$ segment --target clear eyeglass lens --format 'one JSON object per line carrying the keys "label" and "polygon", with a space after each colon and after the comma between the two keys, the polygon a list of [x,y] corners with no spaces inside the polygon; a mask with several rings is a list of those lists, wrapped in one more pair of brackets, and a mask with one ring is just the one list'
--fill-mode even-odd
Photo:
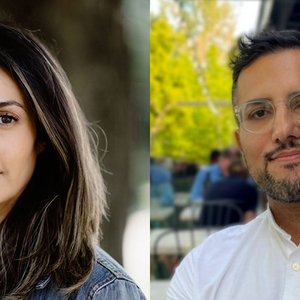
{"label": "clear eyeglass lens", "polygon": [[[239,113],[239,118],[242,127],[246,130],[250,132],[257,133],[263,133],[268,131],[271,129],[274,119],[275,112],[276,110],[273,104],[269,101],[263,100],[258,101],[254,101],[245,103],[239,107],[238,111]],[[292,116],[295,121],[300,124],[300,94],[293,97],[288,103],[289,109]]]}
{"label": "clear eyeglass lens", "polygon": [[243,104],[240,108],[240,119],[242,127],[246,130],[259,133],[268,131],[271,128],[275,109],[273,105],[268,101],[254,101]]}
{"label": "clear eyeglass lens", "polygon": [[300,114],[300,95],[296,95],[298,96],[293,97],[290,102],[290,110],[292,113],[293,117],[297,119],[298,120],[299,120]]}

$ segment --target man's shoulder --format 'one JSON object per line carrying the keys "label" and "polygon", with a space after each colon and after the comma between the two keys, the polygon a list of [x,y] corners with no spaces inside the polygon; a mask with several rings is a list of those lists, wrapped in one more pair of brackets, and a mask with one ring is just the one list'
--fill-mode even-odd
{"label": "man's shoulder", "polygon": [[222,256],[226,255],[226,249],[228,249],[228,256],[231,251],[230,250],[234,251],[235,249],[240,247],[240,245],[247,244],[257,237],[259,232],[261,232],[260,236],[265,233],[267,235],[265,227],[266,221],[266,216],[267,212],[264,212],[253,220],[248,223],[244,225],[238,225],[229,227],[225,229],[219,231],[211,235],[200,245],[194,249],[194,255],[199,256],[205,255],[214,256],[218,254],[219,251]]}
{"label": "man's shoulder", "polygon": [[211,165],[205,165],[200,168],[202,169],[199,169],[197,174],[199,175],[202,174],[202,175],[218,173],[220,172],[220,168],[218,164],[213,164]]}
{"label": "man's shoulder", "polygon": [[87,299],[94,299],[96,300],[101,299],[105,300],[112,299],[117,299],[119,294],[126,298],[131,299],[146,299],[142,292],[131,277],[127,273],[117,262],[102,249],[98,246],[96,249],[96,260],[94,268],[89,278],[81,288],[79,291],[76,299],[84,299],[82,297],[87,295]]}
{"label": "man's shoulder", "polygon": [[220,168],[219,164],[215,163],[217,164],[212,164],[208,166],[207,167],[207,172],[220,172]]}
{"label": "man's shoulder", "polygon": [[168,300],[187,299],[214,299],[211,297],[207,297],[209,290],[217,288],[219,284],[218,280],[226,273],[234,260],[238,248],[241,248],[242,241],[252,226],[257,227],[259,226],[254,223],[250,224],[251,222],[249,224],[230,227],[219,231],[211,235],[202,243],[188,254],[177,268],[174,276],[171,282],[168,292]]}

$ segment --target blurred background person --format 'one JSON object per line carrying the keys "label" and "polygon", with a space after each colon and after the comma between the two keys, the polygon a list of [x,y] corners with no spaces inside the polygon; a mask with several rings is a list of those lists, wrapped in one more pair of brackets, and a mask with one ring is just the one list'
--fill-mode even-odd
{"label": "blurred background person", "polygon": [[[212,151],[211,155],[212,161],[211,159],[212,164],[206,167],[201,168],[198,172],[196,176],[192,187],[191,194],[191,201],[193,202],[198,201],[202,201],[205,194],[211,184],[220,180],[228,176],[228,167],[232,160],[241,155],[237,148],[232,147],[226,149],[218,155],[219,154],[215,155],[215,150]],[[216,160],[216,156],[218,157]]]}
{"label": "blurred background person", "polygon": [[[242,159],[236,159],[232,161],[228,167],[228,177],[225,178],[211,184],[204,196],[204,202],[216,201],[217,200],[221,203],[223,201],[230,205],[226,209],[222,206],[218,208],[214,207],[205,207],[201,212],[200,218],[197,224],[203,226],[211,225],[216,226],[223,226],[238,223],[246,223],[255,218],[258,201],[258,193],[256,187],[247,182],[248,178],[248,171]],[[231,203],[243,213],[240,217],[236,210],[230,208]],[[230,216],[227,218],[226,213]]]}
{"label": "blurred background person", "polygon": [[213,149],[210,154],[210,163],[211,165],[216,164],[218,163],[221,153],[221,151],[217,149]]}
{"label": "blurred background person", "polygon": [[158,202],[160,206],[172,206],[174,203],[174,191],[172,185],[170,172],[165,169],[161,166],[155,164],[155,161],[152,157],[150,160],[150,201],[156,201]]}
{"label": "blurred background person", "polygon": [[193,176],[195,176],[198,171],[197,165],[192,163],[184,162],[178,162],[180,163],[175,163],[172,174],[173,179],[176,178],[183,178]]}

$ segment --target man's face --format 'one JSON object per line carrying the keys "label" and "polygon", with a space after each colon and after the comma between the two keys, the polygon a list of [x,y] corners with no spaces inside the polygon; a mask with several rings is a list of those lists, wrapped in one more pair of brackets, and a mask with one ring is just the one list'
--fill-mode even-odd
{"label": "man's face", "polygon": [[231,159],[228,157],[222,157],[222,155],[219,159],[219,165],[221,172],[224,176],[228,176],[228,169],[231,162]]}
{"label": "man's face", "polygon": [[286,105],[289,95],[300,90],[300,50],[285,50],[274,54],[267,55],[258,59],[242,71],[238,79],[237,100],[237,106],[251,100],[264,98],[273,102],[276,107],[276,113],[272,129],[266,133],[260,134],[247,132],[242,128],[238,129],[236,133],[237,142],[243,153],[250,172],[254,179],[258,184],[272,199],[284,202],[291,202],[300,201],[300,122],[297,124],[292,118]]}

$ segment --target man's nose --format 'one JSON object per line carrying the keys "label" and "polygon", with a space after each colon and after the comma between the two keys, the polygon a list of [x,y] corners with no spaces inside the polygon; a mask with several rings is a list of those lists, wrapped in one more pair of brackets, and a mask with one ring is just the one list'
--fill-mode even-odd
{"label": "man's nose", "polygon": [[274,120],[272,130],[272,141],[275,143],[285,143],[291,139],[299,139],[300,137],[300,122],[294,119],[285,103],[280,103],[283,105],[278,105],[275,112],[274,116]]}

